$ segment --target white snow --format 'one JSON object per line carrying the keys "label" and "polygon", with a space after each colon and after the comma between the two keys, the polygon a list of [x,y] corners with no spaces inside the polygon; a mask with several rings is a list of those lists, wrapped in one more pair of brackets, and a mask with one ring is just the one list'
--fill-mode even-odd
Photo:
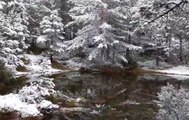
{"label": "white snow", "polygon": [[176,66],[178,67],[173,67],[168,69],[162,70],[157,70],[155,71],[168,74],[179,75],[189,75],[189,67],[185,66]]}
{"label": "white snow", "polygon": [[102,35],[98,35],[98,36],[93,37],[95,41],[96,42],[100,41],[104,39]]}
{"label": "white snow", "polygon": [[47,46],[46,42],[48,41],[47,36],[43,35],[42,35],[38,37],[36,41],[37,42],[36,46],[37,44],[37,47],[42,48],[46,48]]}
{"label": "white snow", "polygon": [[19,95],[17,94],[7,94],[9,95],[1,96],[0,97],[0,110],[3,111],[16,111],[23,114],[21,114],[22,116],[23,117],[35,116],[40,115],[40,113],[35,104],[28,104],[24,102],[21,101],[23,100],[21,100]]}
{"label": "white snow", "polygon": [[26,57],[30,60],[30,64],[26,65],[26,68],[31,71],[29,72],[32,76],[33,74],[40,75],[47,75],[56,74],[64,71],[56,69],[55,69],[51,67],[51,63],[49,59],[49,57],[45,57],[41,55],[35,55],[25,54]]}
{"label": "white snow", "polygon": [[50,109],[54,108],[58,108],[58,106],[57,105],[53,105],[52,102],[46,100],[42,100],[38,107],[42,109],[43,108],[50,108]]}
{"label": "white snow", "polygon": [[12,112],[15,111],[19,113],[23,118],[26,117],[30,117],[42,115],[40,112],[40,109],[45,108],[43,109],[48,108],[54,109],[58,108],[58,106],[53,104],[50,101],[44,100],[44,96],[47,96],[51,94],[53,90],[49,90],[48,88],[39,86],[37,83],[36,85],[32,85],[27,87],[28,86],[23,87],[17,94],[13,94],[11,93],[7,95],[1,96],[0,97],[0,110],[3,111],[8,111]]}
{"label": "white snow", "polygon": [[54,88],[55,86],[53,82],[53,79],[46,77],[41,77],[43,76],[47,76],[49,75],[59,73],[64,71],[56,69],[55,69],[51,67],[51,64],[49,60],[49,57],[45,57],[40,55],[35,55],[25,54],[25,58],[29,60],[29,64],[24,66],[30,71],[28,72],[17,72],[16,75],[25,75],[29,77],[30,79],[27,86],[25,86],[15,94],[10,93],[10,94],[0,96],[0,111],[5,111],[5,112],[9,111],[12,112],[14,111],[19,113],[23,118],[26,117],[33,117],[41,115],[42,115],[39,110],[48,108],[49,109],[57,109],[59,105],[56,105],[52,104],[52,102],[45,100],[45,96],[50,96],[50,95],[55,93]]}
{"label": "white snow", "polygon": [[0,1],[0,9],[2,10],[3,9],[5,4],[7,3]]}
{"label": "white snow", "polygon": [[65,62],[68,64],[69,68],[72,68],[74,70],[79,70],[79,68],[84,67],[85,67],[87,66],[83,63],[78,62],[76,61],[80,61],[76,59],[78,58],[75,58],[71,59]]}
{"label": "white snow", "polygon": [[37,43],[44,42],[46,42],[47,41],[46,36],[39,36],[37,39]]}
{"label": "white snow", "polygon": [[107,48],[107,45],[102,43],[100,43],[97,48],[105,48],[103,47]]}
{"label": "white snow", "polygon": [[107,24],[109,23],[104,22],[103,24],[102,22],[102,26],[101,24],[100,28],[105,29],[111,29],[112,28],[111,25]]}
{"label": "white snow", "polygon": [[189,67],[187,66],[176,66],[178,67],[173,67],[166,69],[159,70],[153,69],[144,68],[145,70],[149,70],[155,72],[156,72],[161,75],[164,74],[162,75],[168,76],[175,79],[180,80],[188,80],[189,78]]}

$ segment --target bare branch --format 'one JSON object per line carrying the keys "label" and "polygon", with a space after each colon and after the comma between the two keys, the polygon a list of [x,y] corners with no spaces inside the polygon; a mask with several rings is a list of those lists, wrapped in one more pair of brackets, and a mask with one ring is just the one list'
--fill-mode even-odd
{"label": "bare branch", "polygon": [[177,8],[180,7],[180,6],[185,4],[189,2],[186,0],[181,0],[179,3],[175,4],[175,6],[171,8],[167,11],[160,15],[148,22],[148,24],[150,24],[160,18],[166,15],[167,14],[168,14],[173,11]]}

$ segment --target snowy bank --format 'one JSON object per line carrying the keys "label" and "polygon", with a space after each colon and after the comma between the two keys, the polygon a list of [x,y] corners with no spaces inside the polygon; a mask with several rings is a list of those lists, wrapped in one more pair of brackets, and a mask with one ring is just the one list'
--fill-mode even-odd
{"label": "snowy bank", "polygon": [[176,66],[178,67],[173,67],[168,69],[162,70],[157,70],[155,71],[168,74],[179,75],[188,75],[189,77],[189,67],[187,66]]}
{"label": "snowy bank", "polygon": [[[22,116],[23,118],[26,117],[30,117],[41,116],[41,110],[52,109],[56,109],[60,106],[52,104],[52,102],[45,100],[46,97],[51,95],[55,93],[54,88],[55,86],[52,78],[48,78],[49,75],[56,74],[64,71],[52,68],[51,65],[49,58],[41,55],[35,55],[25,54],[25,58],[29,61],[29,64],[25,65],[26,69],[30,71],[26,72],[16,72],[17,77],[18,76],[23,75],[28,76],[29,80],[26,86],[25,86],[15,94],[11,93],[6,95],[0,96],[0,111],[5,112],[16,112]],[[46,77],[41,77],[43,76],[48,76]]]}
{"label": "snowy bank", "polygon": [[49,57],[47,57],[40,55],[35,55],[25,54],[26,58],[31,62],[27,65],[26,66],[27,69],[31,71],[28,73],[32,74],[45,75],[49,75],[56,74],[64,71],[61,70],[52,68],[51,63]]}
{"label": "snowy bank", "polygon": [[148,70],[149,70],[156,73],[161,74],[165,74],[163,75],[168,76],[174,78],[178,80],[185,80],[189,79],[189,66],[177,66],[175,67],[174,67],[166,69],[161,70],[147,69]]}
{"label": "snowy bank", "polygon": [[56,105],[52,104],[52,102],[45,100],[45,96],[48,96],[54,93],[55,91],[53,90],[54,86],[52,80],[45,79],[41,80],[43,79],[39,80],[42,82],[38,83],[34,82],[33,83],[31,82],[29,86],[25,86],[16,94],[9,93],[8,95],[0,96],[0,111],[7,112],[13,112],[13,111],[17,112],[23,117],[33,117],[42,115],[40,112],[41,109],[56,109],[59,107]]}
{"label": "snowy bank", "polygon": [[145,62],[140,61],[139,60],[138,65],[144,69],[157,69],[161,70],[166,69],[173,67],[173,65],[166,63],[168,62],[159,61],[159,63],[157,67],[156,63],[157,65],[156,60],[150,60],[148,61],[143,61]]}

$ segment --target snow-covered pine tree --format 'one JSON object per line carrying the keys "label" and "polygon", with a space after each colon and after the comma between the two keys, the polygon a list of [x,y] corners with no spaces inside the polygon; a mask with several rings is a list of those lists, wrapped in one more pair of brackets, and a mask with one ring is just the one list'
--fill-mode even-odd
{"label": "snow-covered pine tree", "polygon": [[[137,4],[141,16],[140,20],[141,19],[145,20],[147,24],[145,26],[143,30],[145,34],[144,36],[150,40],[149,42],[153,45],[151,49],[155,50],[156,51],[156,55],[161,56],[166,62],[175,63],[173,64],[183,63],[187,63],[188,59],[189,59],[188,52],[188,38],[189,36],[187,31],[189,30],[188,25],[189,24],[187,12],[189,11],[188,6],[188,4],[185,4],[185,2],[181,0],[174,0],[176,1],[168,0],[150,0],[152,1],[144,0],[139,0]],[[176,7],[174,6],[180,5],[181,2],[182,8],[181,10],[179,7],[180,6]],[[174,10],[170,10],[173,9],[174,7]],[[158,51],[159,48],[159,53]]]}
{"label": "snow-covered pine tree", "polygon": [[63,33],[64,24],[62,23],[62,19],[60,16],[59,18],[58,9],[57,9],[50,11],[50,14],[46,16],[45,15],[40,23],[40,28],[42,32],[42,35],[45,35],[47,48],[49,48],[52,55],[62,53],[64,49],[63,50],[64,46],[63,41],[64,40]]}
{"label": "snow-covered pine tree", "polygon": [[162,87],[160,93],[159,91],[157,98],[158,96],[158,101],[156,101],[157,105],[158,105],[159,109],[156,119],[159,120],[185,120],[189,119],[188,113],[189,111],[189,93],[188,89],[182,88],[179,89],[179,90],[172,85],[168,84],[167,86]]}
{"label": "snow-covered pine tree", "polygon": [[2,28],[4,32],[3,34],[5,35],[2,35],[8,38],[6,39],[10,39],[19,41],[19,45],[21,49],[27,49],[28,47],[28,46],[25,42],[27,37],[29,37],[29,32],[27,27],[28,23],[28,15],[26,11],[25,4],[17,0],[15,0],[7,3],[5,9],[2,11],[4,11],[4,15],[5,19],[3,20],[3,24]]}
{"label": "snow-covered pine tree", "polygon": [[[125,57],[126,50],[127,48],[132,49],[136,49],[141,48],[126,43],[125,41],[121,41],[120,38],[123,38],[123,34],[119,36],[114,33],[117,29],[108,21],[108,19],[112,13],[115,17],[117,13],[110,12],[111,8],[109,8],[108,1],[104,0],[70,0],[69,2],[73,4],[74,6],[70,11],[69,13],[73,19],[74,20],[67,25],[74,24],[81,25],[81,29],[77,32],[77,37],[72,40],[68,42],[67,42],[69,47],[65,50],[68,52],[68,56],[72,58],[77,56],[79,55],[84,58],[83,60],[91,63],[93,62],[96,64],[100,65],[104,65],[108,64],[111,65],[113,64],[121,67],[123,62],[127,63],[127,59]],[[114,1],[115,3],[120,1]],[[118,7],[120,6],[115,6]]]}
{"label": "snow-covered pine tree", "polygon": [[31,38],[27,39],[27,43],[31,44],[30,45],[31,50],[32,49],[36,47],[36,46],[38,47],[36,43],[37,38],[40,36],[40,23],[42,20],[42,19],[45,15],[49,15],[51,11],[52,10],[48,7],[51,6],[49,7],[53,6],[51,4],[51,0],[36,0],[38,1],[34,0],[18,0],[21,1],[24,3],[27,10],[29,20],[27,21],[29,22],[28,29],[30,32],[30,37]]}
{"label": "snow-covered pine tree", "polygon": [[3,5],[3,9],[1,9],[1,19],[0,23],[1,25],[0,30],[1,38],[0,42],[1,50],[0,56],[2,60],[3,59],[6,65],[7,66],[11,66],[11,70],[15,70],[17,66],[22,66],[23,64],[23,63],[20,58],[23,56],[19,54],[22,53],[23,53],[24,49],[27,49],[27,45],[26,45],[25,41],[28,36],[27,23],[27,18],[25,9],[24,4],[23,4],[20,2],[15,0],[5,3],[4,1]]}
{"label": "snow-covered pine tree", "polygon": [[[135,16],[135,15],[137,11],[134,10],[136,9],[135,7],[134,9],[135,1],[125,0],[110,0],[112,1],[108,1],[109,7],[109,16],[108,20],[109,24],[110,24],[115,28],[114,33],[117,37],[118,40],[123,42],[127,44],[128,45],[124,46],[122,52],[126,54],[127,55],[125,55],[128,60],[132,62],[132,57],[131,55],[132,51],[137,50],[141,48],[139,45],[140,45],[140,41],[136,38],[135,34],[135,30],[138,28],[139,24],[139,20],[137,16]],[[138,53],[137,51],[136,53]]]}

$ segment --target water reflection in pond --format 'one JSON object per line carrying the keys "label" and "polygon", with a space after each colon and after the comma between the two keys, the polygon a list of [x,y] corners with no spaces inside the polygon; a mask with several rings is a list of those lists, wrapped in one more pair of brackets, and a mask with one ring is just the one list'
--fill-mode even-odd
{"label": "water reflection in pond", "polygon": [[[155,115],[158,110],[157,106],[153,102],[156,98],[157,94],[162,86],[165,86],[168,82],[172,84],[179,89],[181,86],[185,88],[189,88],[189,80],[182,81],[169,77],[158,75],[144,75],[140,76],[132,75],[103,75],[98,73],[82,74],[75,72],[67,73],[59,76],[55,78],[54,82],[56,85],[55,89],[64,95],[70,98],[74,98],[74,100],[82,100],[78,104],[72,101],[65,100],[66,97],[59,96],[59,97],[49,99],[53,102],[60,105],[62,109],[56,111],[50,112],[42,117],[36,118],[28,118],[22,120],[155,120]],[[5,119],[16,120],[21,117],[14,113],[7,113],[3,114],[0,114],[0,120]]]}
{"label": "water reflection in pond", "polygon": [[[81,107],[90,108],[92,111],[84,112],[74,112],[62,115],[59,115],[63,118],[74,120],[82,119],[83,120],[119,120],[155,120],[155,115],[158,109],[157,108],[153,101],[156,99],[157,92],[159,91],[161,87],[166,85],[168,82],[174,85],[179,88],[183,84],[187,86],[186,82],[182,82],[172,78],[156,75],[147,75],[143,76],[127,75],[111,75],[93,74],[89,74],[69,73],[55,80],[56,89],[60,91],[64,94],[71,97],[76,98],[85,98],[86,102],[80,105]],[[65,104],[61,107],[70,107],[69,105]]]}

